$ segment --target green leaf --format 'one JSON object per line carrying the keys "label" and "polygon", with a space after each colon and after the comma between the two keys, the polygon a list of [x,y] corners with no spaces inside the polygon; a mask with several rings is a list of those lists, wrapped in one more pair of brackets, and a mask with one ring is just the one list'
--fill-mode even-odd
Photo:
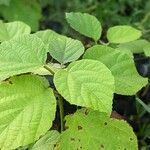
{"label": "green leaf", "polygon": [[60,35],[57,33],[51,30],[46,30],[44,31],[40,31],[34,34],[37,36],[42,39],[46,46],[46,48],[50,53],[52,57],[62,64],[63,64],[77,60],[84,52],[84,47],[82,43],[80,41],[69,38],[65,36]]}
{"label": "green leaf", "polygon": [[39,37],[44,43],[46,45],[46,49],[49,50],[50,45],[51,41],[55,38],[54,37],[58,36],[56,37],[61,36],[52,30],[48,29],[47,30],[39,31],[34,34],[35,35]]}
{"label": "green leaf", "polygon": [[147,78],[144,78],[139,75],[135,67],[133,59],[127,54],[123,52],[119,51],[107,46],[97,45],[92,47],[87,50],[84,56],[85,59],[90,59],[97,60],[105,64],[111,71],[115,79],[115,91],[117,94],[128,95],[133,95],[144,86],[148,83],[148,82]]}
{"label": "green leaf", "polygon": [[102,149],[109,150],[120,150],[118,149],[125,150],[138,150],[137,139],[132,129],[128,124],[126,121],[110,118],[104,113],[100,113],[97,111],[90,111],[85,109],[83,110],[77,111],[74,115],[70,115],[66,117],[66,124],[67,130],[64,131],[61,136],[60,147],[61,150],[75,150],[79,149],[88,150],[104,150]]}
{"label": "green leaf", "polygon": [[55,59],[62,64],[66,64],[66,63],[74,61],[78,59],[84,52],[84,48],[83,44],[80,41],[76,40],[63,36],[56,36],[52,39],[54,40],[51,40],[50,45],[50,49],[49,51],[51,56]]}
{"label": "green leaf", "polygon": [[81,13],[77,12],[77,13],[72,12],[70,13],[66,13],[66,19],[67,21],[73,29],[84,35],[93,39],[96,41],[100,38],[102,30],[101,24],[100,23],[95,16],[90,15],[86,13]]}
{"label": "green leaf", "polygon": [[72,104],[78,105],[80,106],[87,107],[104,112],[110,114],[112,110],[112,101],[114,90],[114,79],[109,69],[103,64],[98,61],[92,60],[81,60],[72,63],[68,66],[67,70],[61,70],[56,72],[54,76],[54,83],[58,91],[66,100]]}
{"label": "green leaf", "polygon": [[21,35],[30,34],[31,30],[31,28],[29,26],[22,22],[18,21],[16,21],[8,23],[3,23],[1,20],[0,22],[0,42],[1,42],[12,39],[13,38]]}
{"label": "green leaf", "polygon": [[55,117],[56,105],[56,101],[53,92],[53,90],[49,88],[49,84],[48,83],[45,79],[38,76],[32,75],[22,75],[24,76],[19,76],[13,77],[6,81],[3,81],[0,85],[0,149],[2,150],[15,149],[20,146],[24,146],[28,144],[32,143],[37,140],[40,136],[45,134],[47,131],[52,125],[52,121],[53,121]]}
{"label": "green leaf", "polygon": [[136,40],[141,37],[142,34],[141,31],[134,28],[130,26],[124,25],[117,25],[119,26],[115,26],[108,29],[107,36],[109,42],[112,43],[124,43]]}
{"label": "green leaf", "polygon": [[150,43],[149,43],[145,45],[143,49],[144,49],[144,51],[145,55],[150,57]]}
{"label": "green leaf", "polygon": [[38,0],[11,0],[11,1],[9,5],[10,6],[3,6],[5,5],[0,6],[0,13],[4,18],[5,20],[12,21],[16,21],[16,20],[25,22],[27,24],[32,27],[32,31],[34,31],[38,30],[39,26],[39,21],[41,17],[41,9],[40,4],[36,1]]}
{"label": "green leaf", "polygon": [[119,44],[117,47],[120,49],[126,49],[131,52],[134,53],[142,53],[144,50],[145,44],[146,46],[149,42],[146,40],[140,39],[142,40],[138,40],[125,43]]}
{"label": "green leaf", "polygon": [[28,34],[30,35],[26,35],[20,36],[11,40],[3,42],[2,43],[0,46],[0,80],[3,80],[11,76],[16,75],[23,73],[31,72],[36,69],[39,68],[45,64],[47,56],[45,46],[43,42],[37,36]]}
{"label": "green leaf", "polygon": [[40,139],[36,142],[30,150],[54,150],[55,145],[56,145],[59,140],[60,136],[59,132],[55,130],[51,130],[53,131],[46,132],[48,133],[45,135]]}

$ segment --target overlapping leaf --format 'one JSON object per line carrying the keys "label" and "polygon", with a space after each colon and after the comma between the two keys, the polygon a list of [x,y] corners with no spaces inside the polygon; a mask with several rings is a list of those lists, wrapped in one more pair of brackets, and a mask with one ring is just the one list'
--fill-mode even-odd
{"label": "overlapping leaf", "polygon": [[54,78],[54,83],[58,91],[66,100],[72,104],[73,104],[85,107],[89,107],[96,110],[110,114],[112,109],[112,101],[114,90],[114,79],[110,71],[105,65],[98,61],[92,60],[81,60],[70,64],[67,69],[68,70],[60,70],[55,73]]}
{"label": "overlapping leaf", "polygon": [[62,64],[63,64],[77,60],[84,52],[84,47],[82,43],[80,41],[76,40],[63,36],[58,36],[54,37],[52,41],[50,43],[50,49],[49,51],[52,57]]}
{"label": "overlapping leaf", "polygon": [[8,23],[3,23],[1,20],[0,22],[0,42],[2,42],[13,38],[18,36],[26,34],[30,34],[31,30],[31,28],[26,24],[22,22],[18,21],[16,21]]}
{"label": "overlapping leaf", "polygon": [[141,39],[142,40],[137,40],[125,43],[119,44],[118,47],[120,49],[126,49],[126,50],[131,52],[134,53],[142,53],[144,50],[145,44],[146,46],[149,42],[145,40]]}
{"label": "overlapping leaf", "polygon": [[85,109],[86,110],[81,110],[72,115],[66,117],[66,124],[67,130],[63,132],[61,136],[60,147],[61,150],[81,150],[79,149],[88,150],[93,150],[91,149],[98,150],[104,150],[102,149],[111,150],[118,150],[120,149],[125,150],[133,149],[131,150],[136,150],[138,149],[136,136],[135,135],[132,129],[128,124],[128,123],[122,120],[113,119],[108,117],[105,113],[100,113],[96,111],[89,111]]}
{"label": "overlapping leaf", "polygon": [[54,150],[54,147],[56,147],[56,145],[60,138],[60,135],[58,131],[54,130],[53,130],[51,131],[50,131],[40,139],[36,142],[30,150]]}
{"label": "overlapping leaf", "polygon": [[2,150],[15,149],[20,146],[24,146],[28,144],[32,143],[37,140],[40,136],[45,134],[47,131],[52,125],[52,121],[54,120],[56,108],[56,101],[53,92],[53,90],[49,88],[49,85],[46,80],[40,77],[33,75],[35,76],[23,75],[25,76],[21,76],[10,78],[9,80],[5,81],[0,84],[0,149]]}
{"label": "overlapping leaf", "polygon": [[70,13],[66,13],[66,17],[67,21],[73,29],[79,32],[84,35],[93,39],[96,41],[100,38],[102,30],[100,22],[95,18],[96,17],[85,13],[81,13],[77,12],[77,13],[72,12]]}
{"label": "overlapping leaf", "polygon": [[131,57],[127,54],[120,51],[118,51],[110,47],[100,45],[96,45],[91,48],[89,48],[86,52],[84,56],[85,59],[90,59],[99,60],[99,61],[104,63],[112,72],[113,76],[114,74],[115,82],[115,92],[118,94],[129,95],[133,95],[144,86],[148,83],[148,81],[147,79],[140,76],[136,70],[134,63],[134,62]]}
{"label": "overlapping leaf", "polygon": [[54,37],[57,36],[62,36],[53,31],[49,29],[47,30],[39,31],[34,34],[39,37],[40,39],[41,37],[41,39],[44,43],[46,46],[48,52],[50,45],[50,44],[53,39],[54,41]]}
{"label": "overlapping leaf", "polygon": [[35,34],[36,35],[40,38],[42,39],[42,40],[46,45],[47,51],[50,52],[51,56],[55,59],[62,64],[64,64],[73,61],[77,60],[83,53],[84,51],[84,47],[82,43],[80,41],[69,38],[65,36],[60,35],[57,33],[51,30],[47,30],[43,31],[40,31]]}
{"label": "overlapping leaf", "polygon": [[117,25],[119,26],[115,26],[108,29],[107,36],[109,42],[112,43],[124,43],[136,40],[142,35],[141,31],[134,28],[130,26],[124,25]]}
{"label": "overlapping leaf", "polygon": [[0,46],[0,80],[3,80],[11,76],[23,73],[32,72],[32,70],[34,70],[44,65],[47,57],[45,46],[43,42],[37,36],[33,35],[26,35],[7,41],[3,42]]}

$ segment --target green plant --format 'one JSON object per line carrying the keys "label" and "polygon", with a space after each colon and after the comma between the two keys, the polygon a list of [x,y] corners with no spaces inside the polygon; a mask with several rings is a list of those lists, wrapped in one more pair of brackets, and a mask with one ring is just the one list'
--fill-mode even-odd
{"label": "green plant", "polygon": [[[123,95],[134,95],[144,86],[148,83],[148,79],[139,75],[134,64],[132,51],[124,46],[124,44],[131,44],[134,48],[134,52],[138,51],[136,44],[142,33],[138,30],[132,27],[124,25],[112,27],[108,30],[107,34],[108,44],[100,40],[102,29],[100,22],[93,16],[84,13],[71,13],[66,13],[66,18],[71,27],[82,34],[90,38],[93,42],[90,48],[85,51],[83,44],[79,41],[59,34],[51,30],[39,31],[33,34],[30,33],[31,30],[29,26],[21,22],[16,22],[6,23],[0,22],[0,82],[0,149],[4,150],[15,149],[25,149],[27,148],[31,150],[50,149],[73,150],[81,149],[86,150],[91,150],[93,147],[95,150],[104,149],[130,149],[134,150],[138,149],[137,139],[132,129],[125,120],[119,120],[109,117],[112,111],[113,95],[115,93]],[[70,103],[83,107],[73,114],[69,115],[64,118],[64,112],[63,103],[64,99]],[[52,130],[48,131],[52,126],[53,120],[55,119],[56,105],[59,105],[61,124],[61,133]],[[54,77],[54,83],[55,87],[51,88],[48,82],[43,76],[48,74]],[[148,44],[144,44],[142,49],[147,56],[149,49],[149,42],[145,41]],[[47,53],[51,55],[52,59],[48,59]]]}

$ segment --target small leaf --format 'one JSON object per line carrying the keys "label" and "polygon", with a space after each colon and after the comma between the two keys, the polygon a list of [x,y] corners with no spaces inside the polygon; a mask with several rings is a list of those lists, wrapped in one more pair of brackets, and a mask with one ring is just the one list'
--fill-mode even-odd
{"label": "small leaf", "polygon": [[102,30],[100,22],[99,22],[95,16],[90,15],[86,13],[81,13],[77,12],[77,13],[72,12],[70,13],[66,13],[66,17],[67,21],[73,29],[84,35],[93,39],[96,41],[100,38]]}
{"label": "small leaf", "polygon": [[30,35],[26,35],[20,36],[11,40],[3,42],[2,43],[0,46],[0,80],[3,80],[11,76],[16,75],[23,73],[31,72],[36,69],[39,68],[45,64],[47,56],[45,46],[43,42],[37,36],[28,34]]}
{"label": "small leaf", "polygon": [[60,136],[59,132],[55,130],[50,130],[52,131],[47,132],[47,134],[45,135],[40,139],[36,142],[30,150],[54,150],[55,145],[56,145],[59,140]]}
{"label": "small leaf", "polygon": [[144,51],[145,55],[150,57],[150,43],[146,44],[144,47]]}
{"label": "small leaf", "polygon": [[146,46],[149,42],[146,40],[140,39],[142,40],[137,40],[125,43],[120,44],[117,46],[119,49],[123,48],[121,49],[126,49],[131,52],[134,53],[142,53],[144,50],[145,44]]}
{"label": "small leaf", "polygon": [[84,56],[85,59],[90,59],[97,60],[105,64],[111,71],[114,76],[115,80],[115,91],[117,94],[128,95],[133,95],[144,86],[148,83],[148,82],[147,78],[142,78],[144,77],[140,76],[136,70],[133,59],[127,54],[123,52],[119,51],[107,46],[97,45],[92,47],[87,50]]}
{"label": "small leaf", "polygon": [[12,21],[19,20],[17,21],[22,21],[29,25],[30,27],[31,25],[32,31],[37,31],[39,27],[39,21],[41,17],[41,9],[40,4],[36,1],[38,0],[11,0],[9,6],[7,6],[1,5],[0,8],[0,12],[1,16],[3,16],[5,20]]}
{"label": "small leaf", "polygon": [[124,43],[136,40],[141,37],[142,34],[141,31],[134,28],[130,26],[124,25],[118,25],[120,26],[115,26],[108,29],[107,36],[109,42],[112,43]]}
{"label": "small leaf", "polygon": [[3,23],[1,20],[0,22],[0,42],[2,42],[13,38],[18,36],[26,34],[30,34],[31,30],[31,28],[29,26],[22,22],[18,21],[16,21],[8,23]]}
{"label": "small leaf", "polygon": [[52,39],[54,40],[51,40],[50,45],[50,49],[49,51],[52,57],[62,64],[63,64],[77,60],[84,52],[84,47],[82,43],[80,41],[76,40],[63,36],[57,36]]}
{"label": "small leaf", "polygon": [[92,111],[84,109],[81,110],[77,111],[74,115],[70,115],[66,117],[66,122],[67,130],[66,130],[61,134],[60,149],[63,150],[81,150],[79,149],[86,150],[115,150],[120,150],[118,149],[125,150],[136,150],[138,149],[137,140],[132,128],[130,127],[126,121],[109,118],[105,113],[100,113],[97,111]]}
{"label": "small leaf", "polygon": [[93,60],[81,60],[72,63],[68,66],[67,70],[61,70],[56,72],[54,76],[54,83],[58,91],[66,100],[72,104],[73,104],[85,107],[89,107],[96,110],[110,114],[112,109],[112,101],[114,90],[114,79],[109,69],[103,64],[97,61]]}
{"label": "small leaf", "polygon": [[54,120],[56,108],[56,101],[53,92],[53,90],[49,88],[49,85],[47,81],[43,78],[33,75],[22,75],[24,76],[13,77],[6,81],[3,81],[0,85],[0,149],[2,150],[15,149],[20,146],[24,146],[28,144],[32,143],[37,140],[40,136],[45,134],[47,131],[52,125],[52,121]]}

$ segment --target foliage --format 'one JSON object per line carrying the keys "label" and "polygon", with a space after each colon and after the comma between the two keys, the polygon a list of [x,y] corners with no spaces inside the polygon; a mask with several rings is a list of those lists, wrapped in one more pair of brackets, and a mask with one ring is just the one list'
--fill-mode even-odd
{"label": "foliage", "polygon": [[[66,36],[62,36],[55,32],[50,30],[42,31],[32,34],[31,35],[29,26],[19,22],[19,29],[18,33],[12,36],[11,31],[7,29],[7,24],[2,23],[3,28],[7,31],[7,36],[1,38],[0,51],[0,139],[0,149],[5,150],[12,149],[16,149],[22,146],[29,149],[54,149],[60,150],[89,149],[95,148],[95,150],[102,149],[106,149],[110,150],[115,149],[137,149],[137,139],[131,127],[125,121],[110,118],[113,101],[113,95],[116,93],[124,95],[134,95],[143,87],[147,85],[148,79],[140,76],[137,72],[133,60],[132,51],[129,53],[117,49],[120,44],[124,43],[132,42],[139,39],[141,35],[140,31],[128,25],[122,25],[110,28],[106,36],[111,43],[104,43],[99,39],[102,31],[101,23],[93,16],[83,13],[75,13],[71,12],[66,14],[67,22],[77,31],[82,34],[95,40],[96,45],[91,42],[90,48],[84,53],[85,48],[81,42]],[[70,103],[75,105],[82,109],[77,111],[75,114],[66,116],[64,120],[63,111],[63,103],[64,99]],[[47,131],[52,128],[52,123],[55,117],[56,109],[56,102],[59,107],[61,123],[61,132],[59,135],[55,130]],[[34,74],[40,74],[44,75],[47,69],[46,76],[48,71],[50,76],[54,77],[53,86],[49,85],[45,78]],[[17,30],[18,26],[14,26],[14,22],[10,22],[9,26],[14,27],[13,32]],[[93,24],[87,23],[93,19],[97,27],[93,29]],[[117,33],[113,37],[110,30],[117,29]],[[148,49],[149,43],[142,47],[144,51]],[[81,24],[75,24],[77,17]],[[134,86],[133,81],[139,81]],[[122,38],[122,29],[125,35]],[[129,39],[127,35],[132,35]],[[55,65],[56,61],[60,65]],[[83,60],[77,60],[82,58],[83,54]],[[39,68],[39,73],[36,72]]]}

